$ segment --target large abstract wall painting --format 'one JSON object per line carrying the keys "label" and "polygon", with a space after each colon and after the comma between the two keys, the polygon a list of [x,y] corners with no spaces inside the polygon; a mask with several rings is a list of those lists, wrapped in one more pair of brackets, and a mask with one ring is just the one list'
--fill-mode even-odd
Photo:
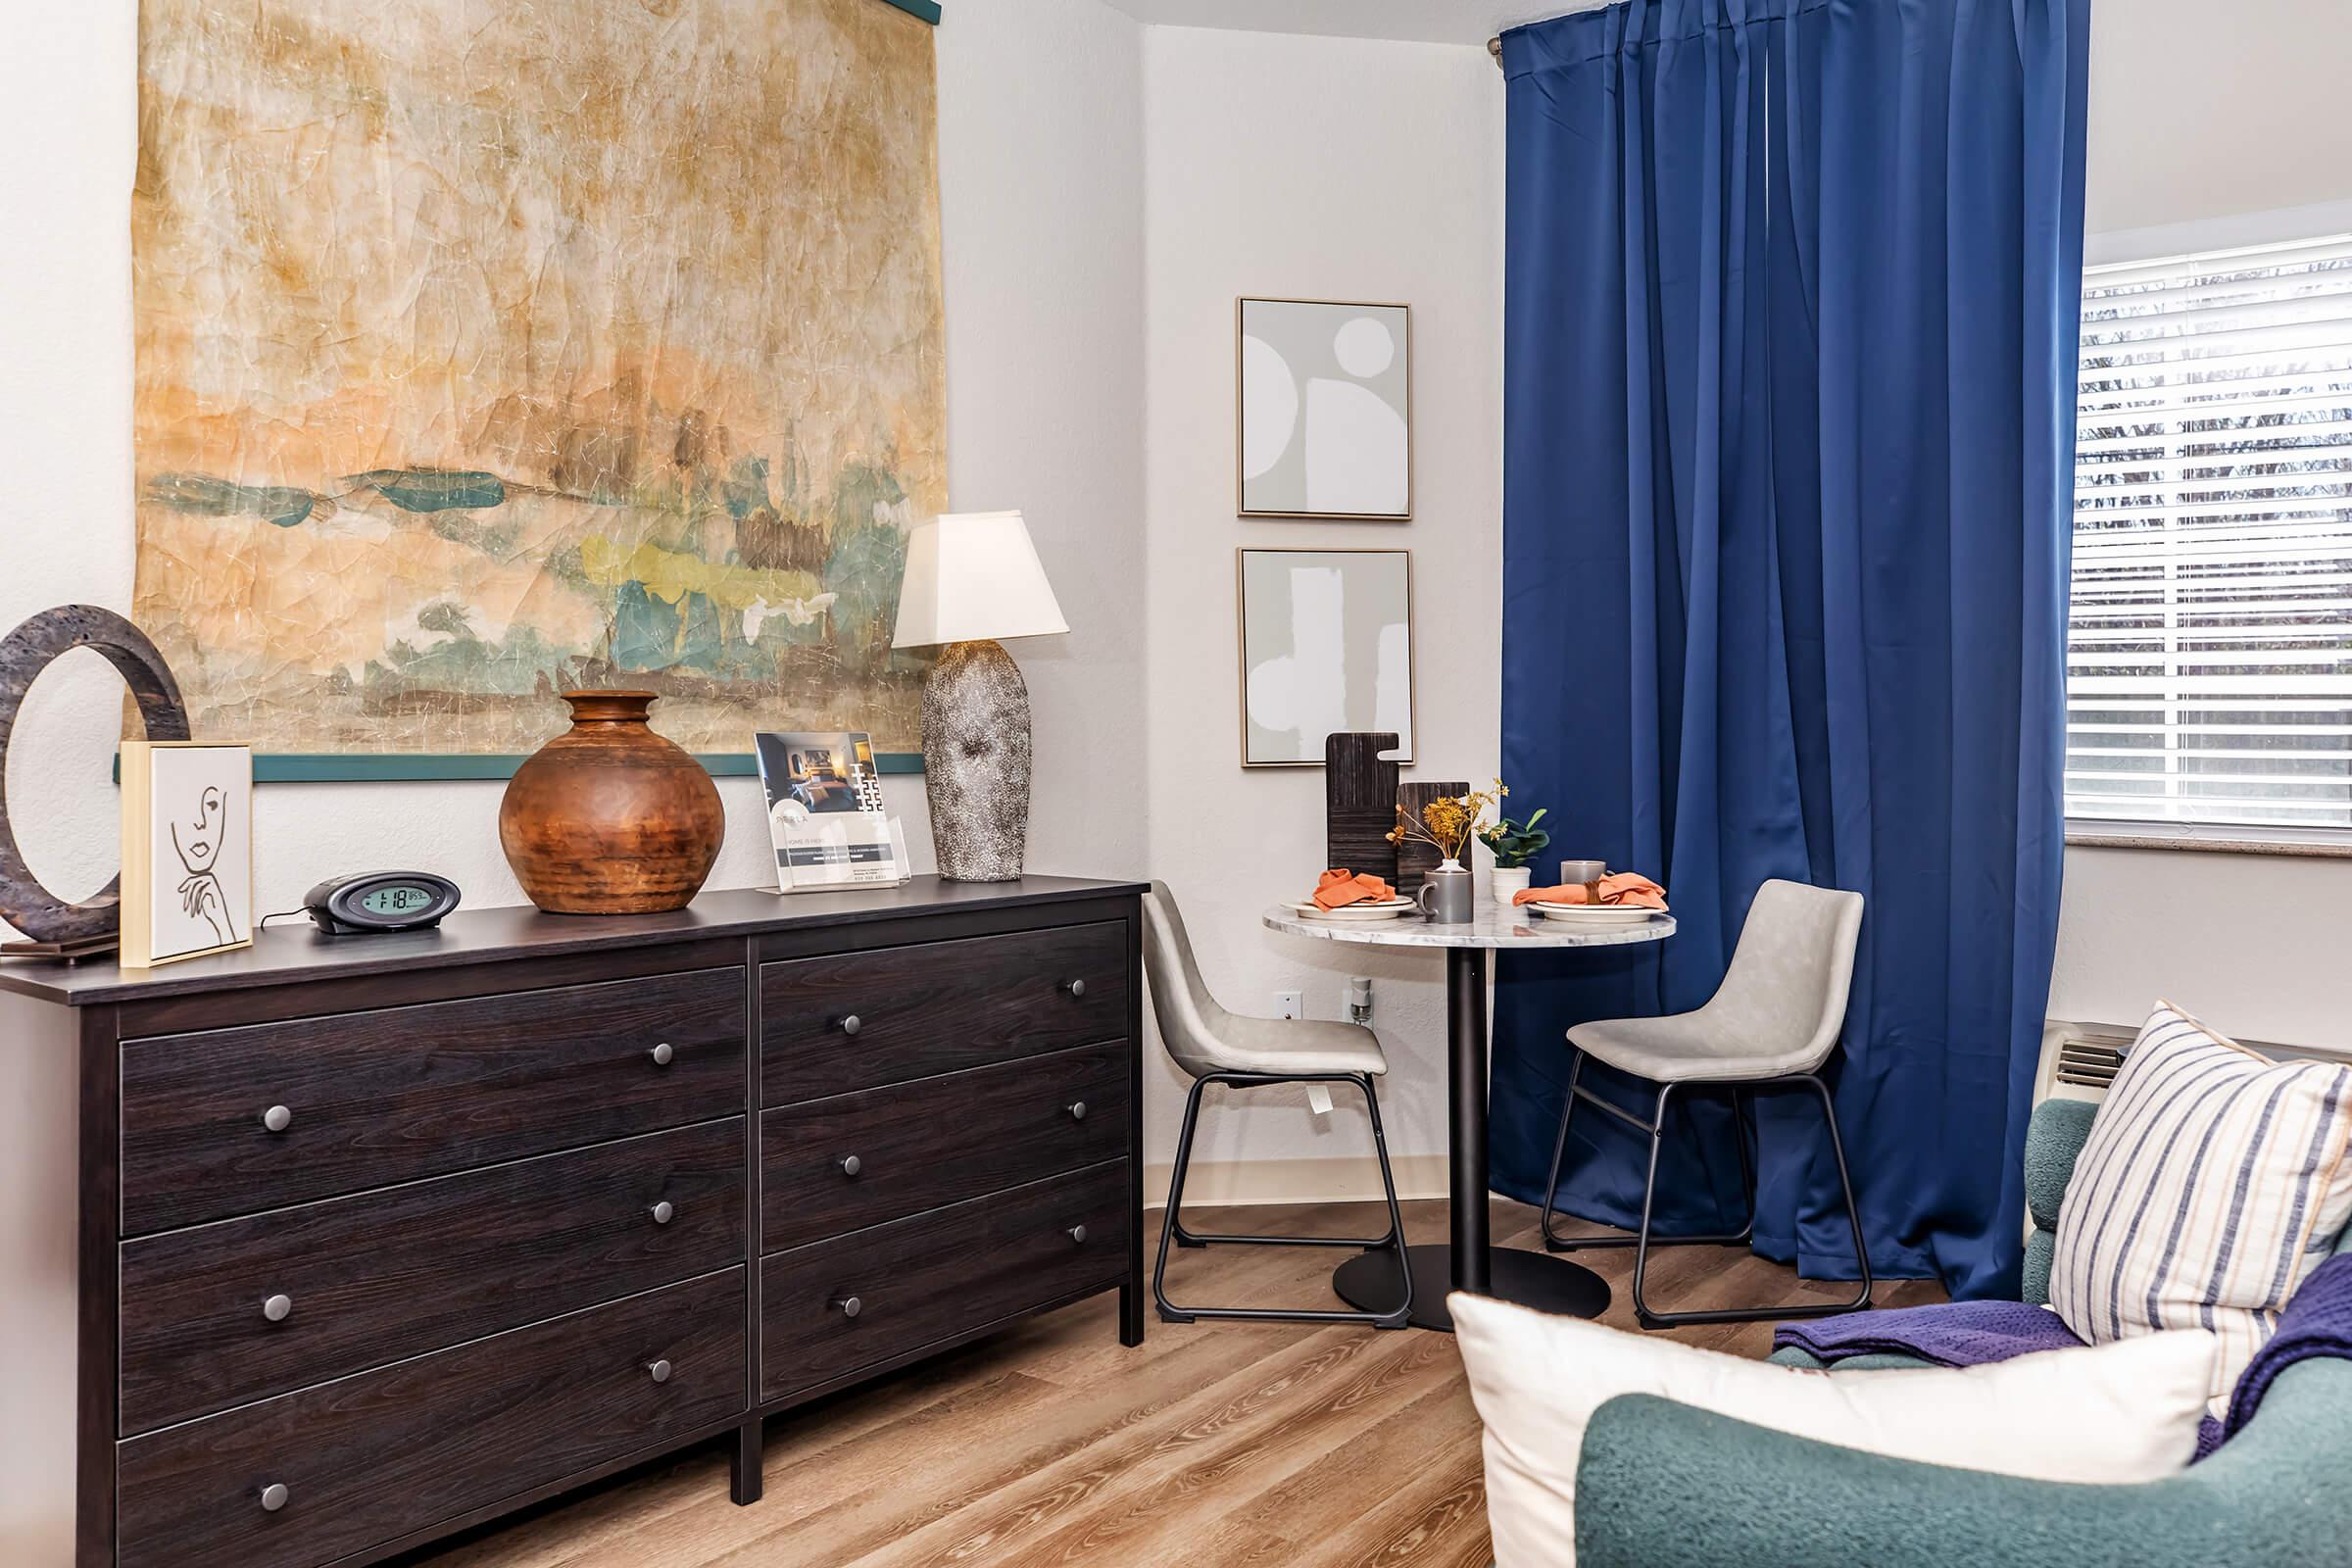
{"label": "large abstract wall painting", "polygon": [[867,730],[885,754],[917,749],[921,663],[889,648],[907,528],[946,504],[943,322],[932,29],[907,11],[870,0],[142,0],[140,156],[133,210],[136,328],[137,616],[177,672],[196,731],[252,741],[265,777],[498,773],[564,726],[562,689],[625,686],[660,693],[655,724],[690,752],[749,756],[754,730]]}

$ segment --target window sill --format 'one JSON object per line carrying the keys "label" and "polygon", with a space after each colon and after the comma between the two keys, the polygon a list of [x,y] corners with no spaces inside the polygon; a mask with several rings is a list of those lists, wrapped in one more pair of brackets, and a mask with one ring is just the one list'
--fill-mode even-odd
{"label": "window sill", "polygon": [[2181,834],[2142,828],[2134,823],[2068,823],[2065,840],[2068,847],[2324,858],[2352,858],[2352,836],[2336,839],[2271,837],[2227,837],[2228,829],[2209,830],[2214,836]]}

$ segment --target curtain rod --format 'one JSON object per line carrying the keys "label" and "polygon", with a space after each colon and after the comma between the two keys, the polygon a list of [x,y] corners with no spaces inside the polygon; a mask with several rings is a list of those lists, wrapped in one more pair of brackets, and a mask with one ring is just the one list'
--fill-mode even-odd
{"label": "curtain rod", "polygon": [[1495,61],[1499,68],[1501,64],[1502,44],[1500,36],[1491,37],[1487,44],[1487,50]]}

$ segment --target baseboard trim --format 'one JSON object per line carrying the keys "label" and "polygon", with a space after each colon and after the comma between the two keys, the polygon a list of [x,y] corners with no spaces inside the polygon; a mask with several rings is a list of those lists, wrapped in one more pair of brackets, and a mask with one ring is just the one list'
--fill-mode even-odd
{"label": "baseboard trim", "polygon": [[[1188,1171],[1185,1199],[1188,1205],[1259,1205],[1380,1200],[1382,1190],[1377,1162],[1369,1158],[1293,1158],[1193,1161]],[[1392,1157],[1392,1168],[1400,1200],[1444,1198],[1448,1189],[1448,1160],[1443,1153]],[[1147,1162],[1145,1176],[1146,1207],[1164,1208],[1173,1162]]]}

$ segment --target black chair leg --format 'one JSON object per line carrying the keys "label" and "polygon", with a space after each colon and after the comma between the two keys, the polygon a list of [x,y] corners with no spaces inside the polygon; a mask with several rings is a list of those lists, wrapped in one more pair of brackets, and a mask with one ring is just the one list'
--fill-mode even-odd
{"label": "black chair leg", "polygon": [[1179,1313],[1168,1301],[1163,1286],[1169,1245],[1175,1233],[1204,1080],[1196,1079],[1189,1093],[1180,1127],[1178,1147],[1171,1174],[1171,1184],[1153,1276],[1152,1289],[1155,1301],[1163,1321],[1188,1324],[1193,1318]]}
{"label": "black chair leg", "polygon": [[1748,1092],[1742,1087],[1734,1090],[1733,1099],[1735,1117],[1735,1145],[1740,1166],[1743,1192],[1747,1207],[1747,1217],[1736,1245],[1747,1246],[1752,1244],[1759,1202],[1756,1157],[1750,1151],[1749,1138],[1752,1124]]}
{"label": "black chair leg", "polygon": [[1666,1102],[1673,1085],[1662,1085],[1653,1129],[1648,1179],[1645,1185],[1632,1292],[1638,1320],[1644,1329],[1757,1321],[1782,1321],[1842,1314],[1871,1308],[1874,1283],[1855,1197],[1844,1157],[1832,1099],[1826,1086],[1814,1073],[1753,1083],[1748,1088],[1800,1084],[1810,1086],[1822,1104],[1862,1278],[1857,1295],[1851,1301],[1670,1313],[1651,1312],[1643,1302],[1643,1272],[1650,1241],[1648,1234],[1658,1156],[1658,1135],[1662,1128]]}
{"label": "black chair leg", "polygon": [[[1164,1322],[1189,1323],[1200,1318],[1321,1323],[1368,1323],[1379,1328],[1405,1328],[1412,1302],[1412,1284],[1401,1219],[1374,1086],[1368,1074],[1325,1074],[1278,1076],[1219,1072],[1201,1075],[1188,1094],[1152,1283],[1154,1301]],[[1353,1084],[1366,1099],[1390,1219],[1389,1231],[1379,1238],[1314,1237],[1193,1233],[1181,1225],[1181,1200],[1204,1089],[1211,1081],[1242,1089],[1279,1084],[1323,1082]],[[1391,1311],[1184,1306],[1168,1299],[1163,1284],[1170,1243],[1191,1247],[1229,1245],[1342,1247],[1369,1250],[1396,1249],[1404,1298]]]}
{"label": "black chair leg", "polygon": [[[1638,1131],[1654,1134],[1652,1128],[1580,1086],[1583,1055],[1579,1053],[1572,1066],[1571,1080],[1558,1129],[1540,1225],[1545,1248],[1552,1252],[1617,1249],[1637,1246],[1639,1237],[1623,1235],[1574,1238],[1558,1236],[1553,1228],[1557,1193],[1567,1137],[1577,1099],[1584,1098]],[[1755,1215],[1755,1181],[1746,1144],[1744,1113],[1740,1116],[1739,1149],[1749,1214],[1741,1232],[1732,1234],[1651,1238],[1650,1246],[1747,1246],[1752,1240]],[[1735,1106],[1740,1104],[1740,1091],[1735,1091]],[[1662,1127],[1662,1113],[1656,1123]]]}
{"label": "black chair leg", "polygon": [[1553,1233],[1552,1221],[1567,1139],[1576,1103],[1584,1057],[1582,1052],[1575,1052],[1572,1058],[1570,1082],[1564,1097],[1563,1108],[1555,1138],[1555,1146],[1545,1186],[1545,1195],[1541,1219],[1541,1229],[1547,1250],[1565,1250]]}
{"label": "black chair leg", "polygon": [[1825,1308],[1811,1315],[1823,1315],[1838,1311],[1866,1309],[1871,1306],[1874,1282],[1858,1209],[1858,1202],[1853,1189],[1831,1096],[1825,1083],[1815,1075],[1806,1076],[1821,1102],[1849,1221],[1849,1228],[1861,1274],[1860,1287],[1856,1301],[1851,1306]]}
{"label": "black chair leg", "polygon": [[1647,1327],[1655,1317],[1645,1305],[1644,1293],[1646,1260],[1651,1244],[1651,1226],[1657,1171],[1662,1145],[1663,1126],[1674,1084],[1660,1084],[1651,1124],[1647,1169],[1639,1223],[1635,1239],[1636,1252],[1631,1291],[1637,1321]]}

